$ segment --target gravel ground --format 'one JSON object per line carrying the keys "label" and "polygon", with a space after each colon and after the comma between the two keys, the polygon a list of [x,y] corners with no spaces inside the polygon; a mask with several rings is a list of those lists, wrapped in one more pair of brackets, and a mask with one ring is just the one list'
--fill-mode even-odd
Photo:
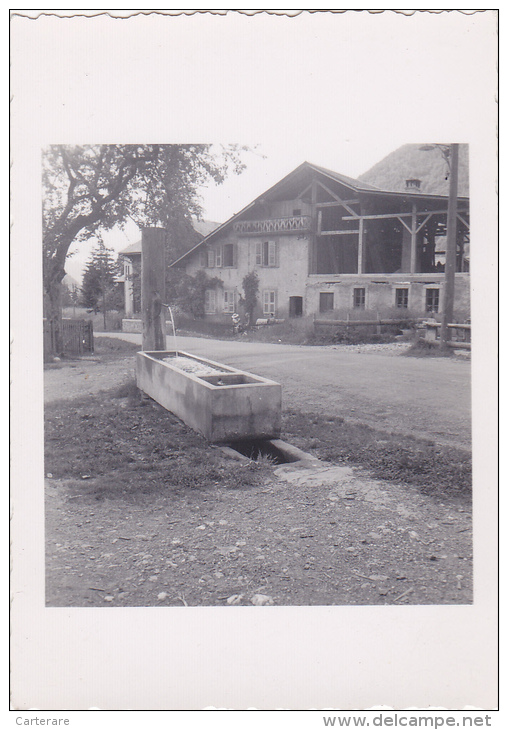
{"label": "gravel ground", "polygon": [[276,605],[338,605],[463,604],[472,602],[471,519],[466,507],[432,501],[412,489],[369,480],[357,471],[328,465],[321,470],[276,469],[261,490],[224,490],[217,484],[204,494],[188,494],[177,500],[169,497],[138,505],[115,499],[96,503],[81,496],[80,482],[47,480],[47,604],[54,606],[141,606],[174,605],[202,606],[253,605],[257,600]]}

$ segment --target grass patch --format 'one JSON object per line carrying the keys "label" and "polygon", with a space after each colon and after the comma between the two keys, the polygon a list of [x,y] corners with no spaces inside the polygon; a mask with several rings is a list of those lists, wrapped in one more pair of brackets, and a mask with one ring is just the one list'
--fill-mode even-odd
{"label": "grass patch", "polygon": [[94,341],[94,356],[99,357],[103,360],[109,360],[124,356],[133,355],[142,348],[140,345],[117,338],[109,337],[97,337]]}
{"label": "grass patch", "polygon": [[98,499],[115,498],[141,500],[146,496],[176,494],[183,490],[204,490],[219,486],[223,488],[252,488],[262,483],[267,472],[266,465],[247,462],[245,466],[229,461],[215,448],[156,403],[142,398],[133,381],[111,390],[70,402],[60,402],[48,405],[46,409],[45,438],[45,471],[52,474],[53,478],[79,480],[75,488],[81,495],[88,494]]}
{"label": "grass patch", "polygon": [[453,349],[449,347],[443,348],[440,347],[439,342],[434,342],[423,339],[417,339],[404,354],[405,356],[422,358],[429,357],[454,357]]}
{"label": "grass patch", "polygon": [[399,340],[401,336],[401,330],[392,327],[390,331],[386,331],[379,334],[373,331],[369,332],[368,328],[351,326],[347,328],[341,327],[336,329],[329,327],[318,327],[312,337],[310,337],[307,343],[316,345],[337,344],[353,345],[362,344],[387,344],[395,342]]}
{"label": "grass patch", "polygon": [[[194,336],[198,335],[204,337],[222,339],[230,339],[234,337],[233,324],[231,320],[227,322],[212,322],[207,320],[197,319],[186,317],[180,314],[176,319],[177,334],[190,334]],[[171,333],[167,329],[167,334]]]}
{"label": "grass patch", "polygon": [[93,360],[103,362],[112,361],[133,355],[140,350],[140,345],[115,338],[105,337],[94,338],[94,352],[82,356],[64,355],[55,362],[44,362],[44,370],[51,370],[64,368],[70,364],[78,362],[82,360],[87,361]]}
{"label": "grass patch", "polygon": [[353,322],[348,327],[342,326],[333,327],[323,326],[314,326],[314,316],[285,319],[283,322],[251,328],[239,334],[235,334],[231,323],[220,323],[203,320],[193,320],[179,316],[177,320],[177,334],[187,334],[222,339],[239,339],[243,341],[282,344],[305,345],[356,344],[371,343],[391,343],[400,339],[402,330],[397,326],[383,325],[379,334],[376,326],[368,327],[355,327]]}
{"label": "grass patch", "polygon": [[366,467],[375,478],[417,485],[423,493],[442,497],[471,495],[472,473],[471,455],[461,450],[437,445],[431,442],[409,436],[382,432],[365,425],[348,422],[341,418],[290,411],[284,414],[283,425],[286,439],[326,461]]}
{"label": "grass patch", "polygon": [[[212,488],[251,488],[261,484],[270,468],[269,459],[241,464],[225,459],[221,452],[167,411],[153,401],[143,398],[132,380],[108,391],[67,402],[56,402],[46,407],[45,443],[46,447],[45,471],[55,478],[76,480],[75,488],[81,494],[89,494],[97,499],[110,498],[141,500],[147,495],[177,494],[184,490],[206,490]],[[415,485],[424,493],[444,498],[470,495],[472,479],[471,455],[467,452],[409,436],[384,432],[339,418],[290,410],[283,413],[283,438],[329,462],[361,466],[368,469],[375,478]],[[101,338],[106,356],[117,357],[136,350],[136,346],[112,339]]]}

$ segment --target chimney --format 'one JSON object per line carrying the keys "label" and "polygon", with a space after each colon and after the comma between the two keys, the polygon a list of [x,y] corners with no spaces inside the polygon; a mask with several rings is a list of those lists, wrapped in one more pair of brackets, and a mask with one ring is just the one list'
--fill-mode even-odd
{"label": "chimney", "polygon": [[406,185],[406,191],[411,192],[420,192],[421,184],[421,180],[416,178],[412,178],[410,179],[406,179],[405,183]]}

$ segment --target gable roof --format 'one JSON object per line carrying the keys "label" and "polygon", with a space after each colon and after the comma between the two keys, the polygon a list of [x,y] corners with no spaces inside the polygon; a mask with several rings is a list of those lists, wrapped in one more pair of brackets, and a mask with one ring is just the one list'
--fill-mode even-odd
{"label": "gable roof", "polygon": [[141,254],[141,239],[139,239],[139,240],[135,242],[130,244],[124,249],[123,249],[119,252],[121,255],[140,254]]}
{"label": "gable roof", "polygon": [[381,189],[370,184],[338,173],[323,167],[318,166],[310,163],[304,163],[304,164],[339,183],[358,192],[364,191],[367,192],[382,192]]}
{"label": "gable roof", "polygon": [[[203,220],[192,219],[192,226],[195,231],[204,237],[208,236],[213,231],[220,225],[218,222]],[[140,239],[130,244],[124,249],[119,252],[122,255],[130,256],[131,255],[141,254],[141,247],[142,241]]]}
{"label": "gable roof", "polygon": [[[174,266],[189,256],[215,236],[223,231],[236,221],[257,203],[271,199],[276,200],[278,195],[296,183],[300,177],[303,178],[313,171],[334,181],[348,188],[353,192],[387,196],[394,198],[407,198],[408,196],[434,200],[446,200],[447,196],[406,191],[402,192],[384,190],[363,181],[349,177],[320,166],[305,161],[269,189],[257,197],[250,203],[212,231],[202,240],[188,251],[169,265]],[[466,201],[467,198],[460,198]]]}

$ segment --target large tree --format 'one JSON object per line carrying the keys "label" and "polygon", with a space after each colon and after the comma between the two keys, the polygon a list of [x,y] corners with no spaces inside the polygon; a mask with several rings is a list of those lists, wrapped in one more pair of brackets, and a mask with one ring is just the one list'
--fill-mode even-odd
{"label": "large tree", "polygon": [[168,231],[176,220],[181,227],[190,222],[191,216],[201,217],[199,188],[209,182],[221,183],[230,172],[239,173],[244,167],[241,157],[242,148],[232,145],[217,150],[210,145],[195,145],[119,145],[51,146],[43,153],[43,246],[45,314],[54,329],[57,353],[61,351],[61,283],[65,273],[65,263],[72,243],[89,240],[99,231],[121,226],[131,217],[139,226],[164,226]]}

